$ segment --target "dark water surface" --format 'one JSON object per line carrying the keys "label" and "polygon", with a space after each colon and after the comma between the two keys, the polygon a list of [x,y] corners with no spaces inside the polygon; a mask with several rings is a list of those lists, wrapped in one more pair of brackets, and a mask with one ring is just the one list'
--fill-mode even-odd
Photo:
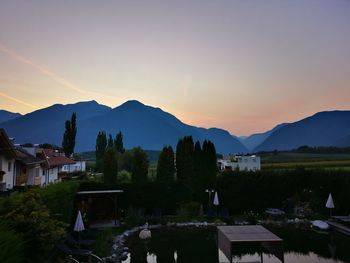
{"label": "dark water surface", "polygon": [[[148,241],[140,241],[137,235],[129,238],[128,243],[130,253],[126,263],[206,263],[229,262],[220,251],[218,256],[216,228],[201,229],[197,228],[170,228],[172,229],[152,230],[152,239]],[[268,228],[284,240],[285,263],[306,263],[322,262],[320,263],[350,262],[350,238],[334,233],[320,234],[308,229],[301,229],[294,227],[285,227],[281,228]],[[260,254],[261,249],[259,245],[235,246],[235,256],[232,262],[256,262],[260,261]],[[263,262],[269,263],[280,262],[278,259],[262,250],[263,256]]]}

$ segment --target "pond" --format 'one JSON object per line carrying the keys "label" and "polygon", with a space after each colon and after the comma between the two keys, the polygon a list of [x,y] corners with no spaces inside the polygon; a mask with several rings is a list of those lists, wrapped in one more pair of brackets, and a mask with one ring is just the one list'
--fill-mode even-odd
{"label": "pond", "polygon": [[[152,230],[152,239],[147,241],[141,241],[136,234],[128,239],[127,243],[130,252],[126,263],[211,263],[218,262],[217,238],[215,228],[201,229],[203,228],[170,228],[170,229]],[[289,226],[281,228],[274,228],[268,227],[269,229],[284,240],[284,254],[286,263],[312,263],[316,262],[329,263],[335,263],[350,262],[350,238],[335,233],[321,234],[308,229],[303,229]],[[269,263],[280,262],[277,258],[262,249],[257,245],[235,246],[235,255],[232,262],[260,262],[260,252],[263,257],[263,262]],[[229,262],[221,252],[219,254],[219,262]]]}

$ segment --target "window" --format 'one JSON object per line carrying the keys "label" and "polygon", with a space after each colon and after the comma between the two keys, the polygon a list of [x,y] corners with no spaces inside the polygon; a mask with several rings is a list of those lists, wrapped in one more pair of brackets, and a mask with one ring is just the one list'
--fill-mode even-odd
{"label": "window", "polygon": [[8,163],[8,170],[10,173],[12,166],[12,162],[10,160]]}
{"label": "window", "polygon": [[51,174],[55,173],[54,172],[54,169],[51,169]]}

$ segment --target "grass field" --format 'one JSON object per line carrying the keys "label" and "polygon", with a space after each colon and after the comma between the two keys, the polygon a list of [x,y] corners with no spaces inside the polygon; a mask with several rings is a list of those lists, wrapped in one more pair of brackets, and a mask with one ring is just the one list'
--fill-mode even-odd
{"label": "grass field", "polygon": [[301,167],[306,168],[324,168],[335,169],[339,168],[344,169],[350,169],[350,154],[326,154],[304,153],[297,153],[285,152],[287,153],[282,153],[272,154],[274,153],[262,154],[260,155],[262,160],[262,169],[266,170],[271,169],[293,169]]}

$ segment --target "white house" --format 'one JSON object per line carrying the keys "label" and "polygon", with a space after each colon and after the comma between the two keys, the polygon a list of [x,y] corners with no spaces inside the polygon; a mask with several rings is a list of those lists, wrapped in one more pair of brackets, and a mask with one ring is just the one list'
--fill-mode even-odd
{"label": "white house", "polygon": [[74,172],[85,172],[86,170],[86,162],[83,160],[75,160],[75,163],[73,164],[71,164],[63,165],[62,168],[62,170],[60,171],[69,173]]}
{"label": "white house", "polygon": [[64,154],[54,150],[50,149],[42,149],[42,153],[41,154],[43,158],[47,161],[47,168],[43,173],[43,175],[44,179],[42,184],[45,185],[59,181],[60,181],[59,173],[63,171],[62,170],[63,166],[68,165],[74,165],[76,162],[69,158],[64,155]]}
{"label": "white house", "polygon": [[259,156],[253,155],[249,155],[251,156],[231,156],[225,157],[222,159],[218,159],[218,167],[221,171],[225,170],[252,171],[257,171],[261,170],[261,161]]}
{"label": "white house", "polygon": [[77,163],[73,160],[66,157],[63,153],[50,149],[43,149],[36,145],[29,147],[23,147],[19,145],[14,145],[7,135],[4,129],[0,129],[0,191],[5,191],[13,189],[14,186],[20,186],[33,185],[44,186],[55,182],[60,181],[60,172],[62,172],[63,167],[70,167],[67,169],[85,171],[85,160]]}
{"label": "white house", "polygon": [[25,147],[15,146],[16,158],[15,171],[16,169],[15,176],[15,186],[36,185],[42,185],[42,174],[45,169],[45,165],[46,161],[43,159],[38,157],[35,153],[29,152]]}
{"label": "white house", "polygon": [[14,182],[15,170],[15,162],[16,154],[13,147],[12,143],[3,129],[0,129],[0,191],[5,191],[8,189],[12,189],[14,185],[15,181]]}

